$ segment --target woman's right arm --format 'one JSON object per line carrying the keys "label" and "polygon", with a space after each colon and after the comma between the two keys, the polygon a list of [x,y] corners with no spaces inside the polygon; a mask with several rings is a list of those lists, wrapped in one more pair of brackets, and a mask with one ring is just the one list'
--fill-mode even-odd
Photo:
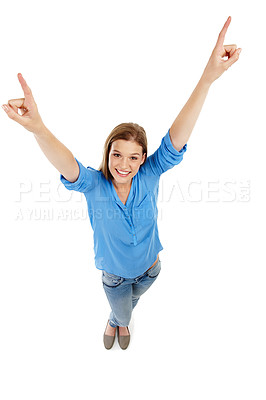
{"label": "woman's right arm", "polygon": [[[33,97],[31,90],[24,79],[21,74],[18,74],[18,78],[24,92],[25,98],[8,100],[8,104],[1,106],[6,112],[9,118],[12,119],[20,124],[26,129],[33,133],[41,149],[47,158],[64,177],[66,179],[71,182],[75,182],[78,178],[79,174],[79,168],[78,164],[70,150],[53,135],[44,124],[38,111],[37,105]],[[19,108],[22,113],[21,116],[18,112]]]}

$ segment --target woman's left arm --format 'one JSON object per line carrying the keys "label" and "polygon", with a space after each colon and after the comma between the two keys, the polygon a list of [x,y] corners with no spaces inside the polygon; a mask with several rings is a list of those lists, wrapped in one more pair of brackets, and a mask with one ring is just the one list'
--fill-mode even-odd
{"label": "woman's left arm", "polygon": [[[180,151],[187,142],[191,134],[199,115],[211,85],[218,78],[233,64],[239,59],[239,55],[242,49],[238,48],[235,44],[231,45],[223,45],[226,32],[231,21],[231,17],[228,17],[218,37],[218,39],[214,49],[201,77],[196,87],[185,105],[173,123],[170,129],[170,137],[174,147],[179,151]],[[228,59],[224,61],[223,57],[228,57]]]}

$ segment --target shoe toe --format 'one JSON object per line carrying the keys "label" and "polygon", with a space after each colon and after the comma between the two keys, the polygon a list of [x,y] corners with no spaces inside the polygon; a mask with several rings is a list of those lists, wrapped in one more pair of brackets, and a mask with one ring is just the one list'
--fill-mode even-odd
{"label": "shoe toe", "polygon": [[119,329],[118,332],[118,341],[121,348],[121,349],[126,350],[130,342],[130,332],[129,335],[123,336],[119,335]]}
{"label": "shoe toe", "polygon": [[115,335],[113,336],[105,335],[104,333],[104,345],[106,349],[111,349],[114,343],[115,339]]}
{"label": "shoe toe", "polygon": [[[114,336],[108,335],[107,336],[104,332],[103,339],[104,345],[106,349],[111,349],[114,343],[116,334],[116,329],[115,332]],[[109,319],[106,326],[106,327],[107,328],[109,321]],[[105,328],[105,333],[106,331],[106,330]]]}

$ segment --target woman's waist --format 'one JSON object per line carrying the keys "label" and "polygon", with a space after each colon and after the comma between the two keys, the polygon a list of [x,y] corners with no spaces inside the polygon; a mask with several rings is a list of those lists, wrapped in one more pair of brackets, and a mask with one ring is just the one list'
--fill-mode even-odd
{"label": "woman's waist", "polygon": [[159,253],[157,256],[157,258],[150,268],[148,268],[148,270],[146,272],[150,269],[157,263],[159,257]]}

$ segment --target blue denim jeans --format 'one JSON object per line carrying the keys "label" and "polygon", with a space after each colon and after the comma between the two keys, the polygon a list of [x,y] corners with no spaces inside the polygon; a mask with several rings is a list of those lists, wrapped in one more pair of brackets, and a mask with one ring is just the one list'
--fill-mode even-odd
{"label": "blue denim jeans", "polygon": [[109,322],[112,327],[121,326],[128,326],[131,319],[131,315],[134,308],[138,302],[141,295],[147,291],[157,278],[161,270],[161,262],[159,257],[157,263],[143,274],[135,278],[125,278],[102,271],[102,281],[105,292],[111,308],[111,312],[109,318]]}

